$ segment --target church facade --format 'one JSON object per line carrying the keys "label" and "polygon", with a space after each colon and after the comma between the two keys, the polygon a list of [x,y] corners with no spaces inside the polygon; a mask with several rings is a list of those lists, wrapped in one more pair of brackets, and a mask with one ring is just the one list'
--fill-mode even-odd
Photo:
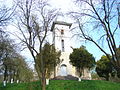
{"label": "church facade", "polygon": [[[60,55],[61,62],[58,66],[57,64],[56,71],[56,76],[65,76],[70,75],[78,77],[76,70],[76,69],[75,67],[71,65],[69,61],[70,61],[69,56],[71,52],[72,54],[72,50],[71,46],[72,48],[72,42],[73,44],[72,39],[72,33],[70,32],[70,28],[72,24],[73,23],[68,23],[60,21],[57,21],[53,22],[51,30],[52,32],[53,43],[55,46],[56,50],[61,51],[61,57]],[[91,79],[91,75],[89,70],[87,69],[85,69],[83,74],[82,77],[87,79]]]}

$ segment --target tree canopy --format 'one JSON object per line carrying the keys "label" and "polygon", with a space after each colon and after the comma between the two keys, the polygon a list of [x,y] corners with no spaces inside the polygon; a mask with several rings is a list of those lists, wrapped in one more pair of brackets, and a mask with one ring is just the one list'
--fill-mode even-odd
{"label": "tree canopy", "polygon": [[30,81],[32,78],[33,74],[31,70],[28,66],[23,57],[24,56],[22,56],[18,53],[16,45],[9,37],[10,36],[5,33],[5,32],[1,31],[3,32],[0,32],[0,67],[1,65],[0,69],[0,73],[3,74],[4,81],[9,81],[10,83],[12,78],[15,83],[17,80],[27,82],[25,81]]}
{"label": "tree canopy", "polygon": [[113,70],[113,66],[109,59],[104,55],[103,55],[100,60],[97,61],[96,66],[96,70],[97,74],[101,77],[103,77],[107,80],[109,80],[110,74],[111,74]]}
{"label": "tree canopy", "polygon": [[[71,12],[72,16],[76,21],[78,25],[79,31],[77,31],[77,35],[82,38],[93,43],[94,44],[103,52],[112,63],[117,71],[118,72],[120,72],[120,61],[117,55],[117,51],[119,40],[119,35],[117,34],[120,34],[119,30],[120,14],[120,4],[119,0],[86,0],[76,0],[77,4],[79,8],[80,9],[75,12]],[[81,5],[85,5],[86,6],[82,8]],[[110,54],[112,57],[112,58],[108,55]],[[103,47],[107,47],[107,49],[105,48]]]}
{"label": "tree canopy", "polygon": [[[44,62],[42,63],[44,63],[45,73],[46,78],[50,78],[50,77],[53,73],[54,69],[60,62],[60,58],[61,52],[60,51],[56,51],[56,50],[54,46],[55,45],[51,45],[48,43],[46,43],[42,49],[42,51],[43,57],[42,55],[43,59]],[[38,59],[41,59],[39,58],[41,53],[38,55],[37,56]],[[39,66],[38,69],[39,70],[41,70]],[[36,65],[37,65],[37,64],[36,63]],[[40,71],[40,73],[41,73],[41,72]]]}
{"label": "tree canopy", "polygon": [[70,54],[69,59],[70,57],[70,63],[78,69],[79,69],[80,72],[81,70],[80,75],[81,77],[81,73],[84,68],[89,68],[90,69],[94,67],[95,65],[95,59],[92,54],[91,54],[86,50],[85,46],[81,46],[80,48],[76,48],[72,50],[74,51]]}

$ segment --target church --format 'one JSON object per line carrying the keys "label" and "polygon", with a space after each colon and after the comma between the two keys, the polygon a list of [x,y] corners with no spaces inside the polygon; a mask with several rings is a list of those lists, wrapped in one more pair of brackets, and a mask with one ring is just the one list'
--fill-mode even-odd
{"label": "church", "polygon": [[[71,39],[72,39],[72,34],[70,30],[70,29],[72,25],[72,23],[69,23],[61,21],[54,21],[51,28],[52,36],[52,40],[53,38],[52,42],[55,46],[56,50],[60,50],[61,51],[61,55],[60,58],[62,62],[58,65],[57,64],[56,71],[56,76],[64,76],[71,75],[77,77],[78,77],[76,69],[74,66],[71,65],[69,61],[70,61],[69,56],[71,52],[72,54],[72,50],[73,51],[71,47],[75,47],[71,45],[73,44],[71,43],[73,43]],[[90,71],[86,68],[85,70],[84,68],[84,72],[81,77],[81,78],[86,79],[92,80],[91,79],[91,75]]]}

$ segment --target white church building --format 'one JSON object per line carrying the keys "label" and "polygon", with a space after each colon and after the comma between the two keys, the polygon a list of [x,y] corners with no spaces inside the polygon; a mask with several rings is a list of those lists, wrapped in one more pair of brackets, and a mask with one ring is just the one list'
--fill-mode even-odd
{"label": "white church building", "polygon": [[[70,28],[72,24],[73,23],[68,23],[61,21],[54,21],[51,28],[52,33],[53,43],[54,44],[56,49],[61,51],[61,55],[60,58],[62,62],[56,67],[56,76],[65,76],[70,75],[78,77],[77,74],[76,69],[75,67],[71,65],[69,61],[70,61],[69,56],[71,52],[72,54],[72,50],[73,51],[71,47],[75,47],[71,45],[73,45],[72,39],[71,41],[72,37],[72,33],[70,32]],[[85,68],[84,73],[82,77],[87,79],[91,79],[91,75],[89,70],[87,68],[86,70]]]}

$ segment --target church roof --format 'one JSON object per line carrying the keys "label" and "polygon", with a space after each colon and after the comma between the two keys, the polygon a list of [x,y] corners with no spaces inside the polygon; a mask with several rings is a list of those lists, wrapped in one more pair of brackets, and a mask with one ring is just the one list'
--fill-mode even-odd
{"label": "church roof", "polygon": [[62,25],[69,26],[69,29],[71,27],[72,23],[69,23],[61,21],[54,21],[52,25],[51,30],[52,32],[54,30],[55,24]]}

